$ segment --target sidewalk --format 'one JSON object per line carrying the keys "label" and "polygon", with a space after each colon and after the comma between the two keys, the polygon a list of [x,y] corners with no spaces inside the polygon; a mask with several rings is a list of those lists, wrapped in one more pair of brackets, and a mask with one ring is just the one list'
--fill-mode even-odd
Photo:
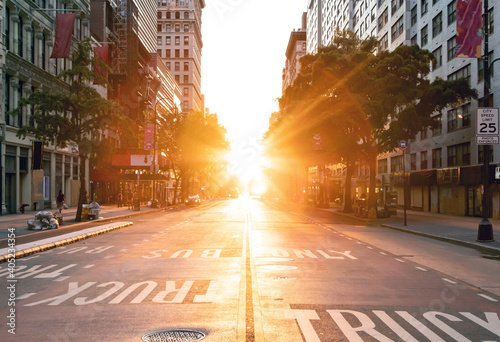
{"label": "sidewalk", "polygon": [[406,212],[406,227],[404,224],[404,214],[403,210],[398,210],[397,215],[389,218],[381,218],[374,220],[369,220],[357,217],[353,214],[345,214],[341,212],[341,208],[332,208],[328,209],[322,209],[341,215],[352,216],[364,221],[369,224],[398,230],[418,235],[437,239],[448,242],[489,251],[496,254],[500,253],[500,220],[489,219],[493,227],[494,242],[477,242],[478,225],[483,220],[478,217],[472,217],[448,215],[408,210]]}

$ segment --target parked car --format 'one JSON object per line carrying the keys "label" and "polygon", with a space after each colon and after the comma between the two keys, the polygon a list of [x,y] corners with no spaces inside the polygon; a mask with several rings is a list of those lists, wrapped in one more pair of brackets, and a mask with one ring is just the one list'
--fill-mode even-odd
{"label": "parked car", "polygon": [[185,204],[189,206],[196,206],[200,204],[201,202],[199,195],[194,195],[192,196],[188,196],[185,201]]}

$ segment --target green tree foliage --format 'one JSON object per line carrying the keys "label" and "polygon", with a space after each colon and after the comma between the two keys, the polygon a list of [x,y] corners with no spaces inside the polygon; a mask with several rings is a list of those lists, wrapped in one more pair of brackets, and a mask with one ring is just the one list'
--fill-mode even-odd
{"label": "green tree foliage", "polygon": [[[392,51],[385,51],[375,54],[378,43],[373,37],[362,41],[351,32],[338,32],[332,44],[319,50],[317,54],[304,56],[301,60],[301,70],[294,84],[284,91],[280,104],[282,118],[275,125],[271,126],[267,136],[273,147],[299,158],[308,165],[320,165],[330,162],[342,161],[348,166],[359,160],[368,163],[370,168],[369,207],[375,209],[375,192],[376,158],[379,153],[393,151],[397,146],[399,140],[410,139],[423,129],[434,125],[434,113],[476,95],[465,79],[446,81],[438,78],[433,81],[429,80],[430,64],[434,59],[431,53],[416,46],[401,46]],[[320,154],[311,150],[311,136],[320,133],[323,147]]]}
{"label": "green tree foliage", "polygon": [[72,67],[62,72],[56,77],[64,83],[65,91],[57,93],[52,90],[44,90],[33,92],[30,96],[19,101],[19,107],[13,111],[13,115],[17,115],[22,107],[29,105],[32,109],[28,125],[21,127],[16,135],[23,138],[30,136],[49,144],[62,148],[66,147],[70,142],[77,145],[81,162],[80,173],[80,179],[81,183],[77,214],[75,220],[80,222],[86,182],[85,169],[85,161],[97,153],[100,142],[96,137],[106,129],[119,130],[120,127],[126,127],[128,123],[127,118],[123,115],[120,107],[114,102],[104,99],[92,85],[94,81],[106,81],[92,70],[91,66],[95,64],[90,38],[79,42],[77,48],[72,55]]}

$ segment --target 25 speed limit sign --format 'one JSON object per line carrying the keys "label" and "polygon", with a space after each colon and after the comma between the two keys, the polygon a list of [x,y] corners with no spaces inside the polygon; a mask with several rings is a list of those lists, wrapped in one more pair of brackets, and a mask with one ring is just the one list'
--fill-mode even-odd
{"label": "25 speed limit sign", "polygon": [[476,134],[479,136],[484,136],[499,135],[499,108],[477,108],[477,130]]}

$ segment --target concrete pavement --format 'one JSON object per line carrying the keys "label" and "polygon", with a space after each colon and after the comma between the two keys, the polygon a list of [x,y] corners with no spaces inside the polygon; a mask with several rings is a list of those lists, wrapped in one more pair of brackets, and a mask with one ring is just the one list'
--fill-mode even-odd
{"label": "concrete pavement", "polygon": [[[478,217],[469,217],[448,215],[408,210],[406,212],[406,227],[404,224],[404,214],[403,210],[398,210],[397,215],[389,218],[382,218],[374,220],[370,220],[359,218],[369,224],[398,230],[418,235],[462,245],[486,250],[496,253],[500,253],[500,220],[489,219],[493,227],[493,234],[496,241],[490,242],[477,242],[478,230],[478,226],[482,219]],[[333,208],[328,209],[322,209],[342,215],[354,216],[354,214],[345,214],[341,212],[341,208]]]}

